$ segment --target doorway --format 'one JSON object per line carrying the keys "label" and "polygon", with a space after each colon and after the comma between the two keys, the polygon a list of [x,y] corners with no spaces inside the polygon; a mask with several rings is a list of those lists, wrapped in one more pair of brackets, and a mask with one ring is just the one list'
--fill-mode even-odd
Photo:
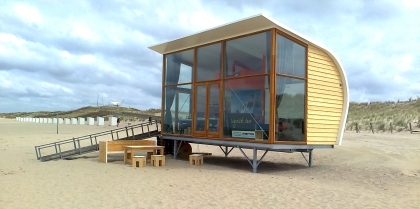
{"label": "doorway", "polygon": [[193,118],[194,122],[194,131],[193,135],[199,137],[211,137],[220,138],[221,136],[220,126],[219,124],[221,112],[220,83],[219,81],[215,82],[211,82],[201,83],[195,85],[195,91],[194,114]]}

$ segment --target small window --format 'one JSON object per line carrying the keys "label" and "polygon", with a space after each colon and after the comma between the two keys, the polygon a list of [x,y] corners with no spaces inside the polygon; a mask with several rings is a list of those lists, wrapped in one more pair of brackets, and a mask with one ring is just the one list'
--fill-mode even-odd
{"label": "small window", "polygon": [[277,67],[276,72],[280,74],[288,75],[293,76],[305,78],[306,76],[306,48],[282,36],[277,33],[277,55],[276,59]]}

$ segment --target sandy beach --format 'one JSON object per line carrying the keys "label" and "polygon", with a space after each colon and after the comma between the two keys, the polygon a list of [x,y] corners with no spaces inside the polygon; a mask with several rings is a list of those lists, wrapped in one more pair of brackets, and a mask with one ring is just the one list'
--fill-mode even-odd
{"label": "sandy beach", "polygon": [[98,152],[86,154],[76,159],[41,162],[36,159],[34,146],[116,128],[108,126],[60,125],[58,135],[55,124],[48,124],[24,122],[8,119],[0,119],[0,208],[174,208],[365,208],[420,208],[420,134],[411,134],[407,132],[394,134],[386,133],[381,134],[346,132],[341,146],[331,149],[318,149],[314,151],[313,166],[309,168],[300,153],[283,153],[269,152],[258,168],[258,173],[252,173],[252,169],[239,150],[235,149],[226,159],[219,147],[193,144],[193,151],[210,152],[214,155],[204,157],[204,166],[190,166],[187,160],[174,160],[172,155],[166,155],[166,167],[151,167],[149,163],[145,168],[135,168],[123,164],[123,153],[110,154],[110,163],[98,163]]}

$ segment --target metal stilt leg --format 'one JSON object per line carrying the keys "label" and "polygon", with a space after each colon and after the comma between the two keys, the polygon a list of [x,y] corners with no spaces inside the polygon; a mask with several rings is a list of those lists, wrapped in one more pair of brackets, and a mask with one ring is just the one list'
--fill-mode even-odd
{"label": "metal stilt leg", "polygon": [[174,144],[173,148],[174,150],[173,151],[174,155],[174,159],[176,159],[178,153],[177,152],[177,140],[174,140]]}
{"label": "metal stilt leg", "polygon": [[257,165],[258,167],[257,160],[257,149],[255,148],[253,148],[253,163],[252,165],[253,169],[253,173],[256,173],[257,171]]}

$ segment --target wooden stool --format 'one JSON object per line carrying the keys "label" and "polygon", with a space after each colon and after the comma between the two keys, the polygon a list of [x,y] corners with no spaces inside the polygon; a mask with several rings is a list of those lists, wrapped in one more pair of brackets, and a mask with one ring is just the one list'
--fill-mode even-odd
{"label": "wooden stool", "polygon": [[263,140],[263,136],[264,132],[263,130],[255,130],[255,139],[258,140]]}
{"label": "wooden stool", "polygon": [[[132,160],[132,167],[139,167],[140,168],[145,167],[146,163],[146,157],[144,156],[134,156]],[[138,166],[137,165],[138,162]]]}
{"label": "wooden stool", "polygon": [[158,167],[161,166],[165,166],[165,156],[163,155],[152,155],[151,158],[151,162],[152,166]]}
{"label": "wooden stool", "polygon": [[203,155],[201,154],[193,154],[189,155],[189,161],[190,165],[202,165],[203,163]]}

